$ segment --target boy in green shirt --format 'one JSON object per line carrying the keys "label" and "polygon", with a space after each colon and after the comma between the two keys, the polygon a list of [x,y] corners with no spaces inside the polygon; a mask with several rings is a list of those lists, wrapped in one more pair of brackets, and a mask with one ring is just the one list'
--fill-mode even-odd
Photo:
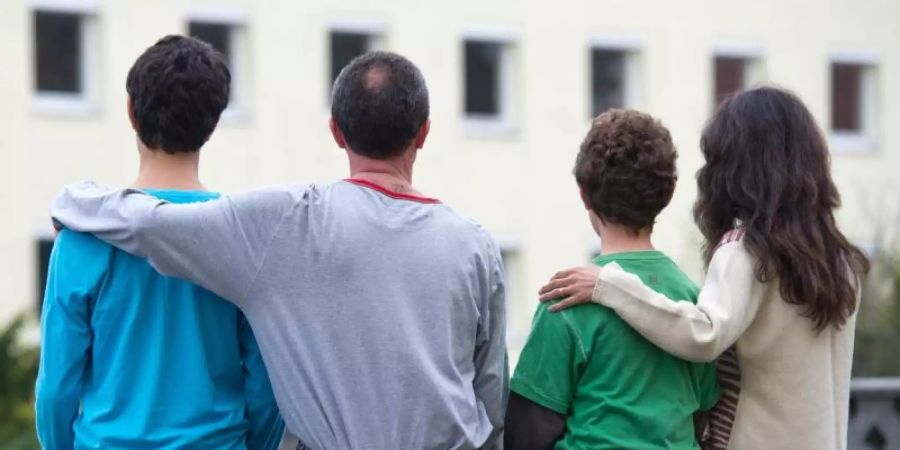
{"label": "boy in green shirt", "polygon": [[[539,305],[532,329],[510,384],[512,390],[506,420],[506,450],[537,449],[698,449],[694,419],[699,412],[709,410],[721,396],[713,365],[684,361],[656,347],[632,329],[610,309],[596,305],[584,305],[553,313],[550,304]],[[675,163],[677,156],[669,131],[653,117],[636,111],[610,110],[595,119],[577,157],[574,173],[593,227],[601,238],[601,255],[594,260],[596,265],[616,264],[640,277],[644,283],[671,299],[689,299],[695,303],[700,289],[665,255],[652,247],[651,234],[656,217],[671,199],[677,178]]]}

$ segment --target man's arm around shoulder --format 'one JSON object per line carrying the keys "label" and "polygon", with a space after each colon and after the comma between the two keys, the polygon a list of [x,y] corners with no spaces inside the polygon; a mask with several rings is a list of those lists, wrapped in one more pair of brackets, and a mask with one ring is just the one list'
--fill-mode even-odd
{"label": "man's arm around shoulder", "polygon": [[272,188],[246,192],[207,202],[183,204],[173,204],[134,189],[110,189],[88,181],[68,186],[50,207],[53,218],[60,225],[73,230],[90,233],[107,242],[128,252],[148,259],[152,266],[163,274],[180,277],[206,288],[235,303],[242,303],[286,214],[305,197],[302,188]]}

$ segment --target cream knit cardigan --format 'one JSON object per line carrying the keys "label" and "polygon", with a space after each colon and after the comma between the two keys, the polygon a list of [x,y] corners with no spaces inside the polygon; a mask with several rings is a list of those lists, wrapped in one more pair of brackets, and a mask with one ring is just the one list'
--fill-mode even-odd
{"label": "cream knit cardigan", "polygon": [[741,389],[729,449],[754,450],[811,450],[846,449],[851,366],[856,315],[851,316],[842,328],[829,327],[820,332],[815,331],[811,320],[801,316],[799,307],[787,303],[782,299],[777,282],[759,283],[754,277],[754,259],[740,241],[722,245],[714,255],[697,303],[674,302],[642,284],[639,278],[612,264],[603,269],[593,295],[593,300],[614,310],[637,331],[653,343],[673,354],[691,361],[712,361],[728,348],[735,344],[741,373]]}

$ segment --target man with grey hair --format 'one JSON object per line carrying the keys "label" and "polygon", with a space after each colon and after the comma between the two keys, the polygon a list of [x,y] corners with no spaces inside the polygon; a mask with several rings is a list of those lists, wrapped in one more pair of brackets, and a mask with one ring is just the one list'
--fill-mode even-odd
{"label": "man with grey hair", "polygon": [[116,190],[85,182],[69,186],[52,205],[53,219],[66,228],[91,233],[117,247],[145,258],[160,272],[187,279],[228,299],[243,310],[255,332],[287,427],[306,446],[317,449],[463,449],[499,447],[507,395],[503,268],[497,244],[481,226],[459,215],[438,200],[423,195],[412,186],[413,165],[430,128],[428,94],[421,72],[407,59],[389,52],[370,52],[354,60],[335,81],[330,128],[336,143],[347,152],[351,178],[325,185],[299,185],[251,191],[203,203],[175,205],[133,189]]}

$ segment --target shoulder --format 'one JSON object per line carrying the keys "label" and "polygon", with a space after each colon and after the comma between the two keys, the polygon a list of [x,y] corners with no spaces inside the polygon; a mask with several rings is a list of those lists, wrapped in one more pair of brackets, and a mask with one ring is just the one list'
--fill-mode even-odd
{"label": "shoulder", "polygon": [[542,303],[539,307],[535,317],[567,327],[573,334],[580,336],[591,334],[598,329],[602,328],[611,321],[615,321],[618,317],[612,310],[607,307],[593,303],[589,303],[578,305],[556,312],[550,312],[549,307],[553,305],[556,301]]}
{"label": "shoulder", "polygon": [[323,190],[323,186],[309,183],[305,184],[301,183],[295,184],[269,185],[242,192],[233,196],[244,196],[253,198],[286,201],[298,201],[320,195]]}
{"label": "shoulder", "polygon": [[94,286],[104,278],[108,271],[112,256],[116,249],[108,244],[87,233],[82,233],[64,229],[55,238],[51,255],[49,275],[53,278],[66,281],[71,287],[80,286],[87,287]]}
{"label": "shoulder", "polygon": [[741,242],[745,235],[745,229],[742,227],[737,227],[725,233],[720,240],[718,245],[721,246],[731,243]]}
{"label": "shoulder", "polygon": [[752,263],[753,259],[744,242],[744,233],[743,229],[735,229],[725,234],[716,249],[710,262],[710,266],[727,264],[730,262]]}
{"label": "shoulder", "polygon": [[220,197],[219,201],[224,200],[236,208],[268,216],[281,214],[291,210],[296,207],[315,202],[322,192],[322,187],[314,184],[292,184],[290,185],[274,185],[257,188]]}
{"label": "shoulder", "polygon": [[670,260],[671,270],[670,274],[665,278],[667,294],[673,301],[688,299],[695,303],[700,293],[700,288],[694,280],[684,272],[678,264]]}
{"label": "shoulder", "polygon": [[444,204],[435,205],[438,218],[443,221],[444,226],[452,229],[466,239],[476,243],[483,249],[491,253],[499,253],[500,247],[494,236],[483,226],[477,221],[459,213],[455,209],[448,205]]}
{"label": "shoulder", "polygon": [[93,255],[111,252],[114,248],[89,233],[78,232],[68,229],[63,229],[58,234],[54,240],[53,248],[55,253],[70,255],[78,253],[78,257],[89,257]]}
{"label": "shoulder", "polygon": [[495,283],[502,282],[505,278],[505,270],[501,248],[495,237],[484,227],[473,220],[457,214],[448,207],[447,208],[453,216],[452,221],[457,230],[468,237],[477,255],[485,261],[486,267]]}
{"label": "shoulder", "polygon": [[756,278],[755,273],[756,259],[750,252],[745,244],[743,231],[726,235],[715,251],[709,263],[707,271],[707,281],[712,277],[736,281],[753,282]]}
{"label": "shoulder", "polygon": [[720,254],[724,257],[729,257],[752,258],[745,245],[745,241],[746,233],[744,227],[737,227],[725,233],[720,240],[713,255],[713,260]]}
{"label": "shoulder", "polygon": [[558,335],[567,334],[577,338],[581,335],[577,325],[578,320],[576,318],[581,315],[578,311],[585,309],[582,307],[590,305],[580,305],[561,311],[555,312],[551,312],[549,308],[556,302],[552,301],[550,302],[540,303],[537,307],[534,317],[532,327],[533,331],[538,330],[548,331],[555,330]]}
{"label": "shoulder", "polygon": [[540,336],[554,336],[558,339],[570,340],[578,347],[584,358],[588,357],[598,336],[619,333],[628,327],[613,311],[606,307],[595,304],[587,304],[579,305],[557,312],[552,312],[548,309],[554,302],[547,302],[539,305],[532,325],[532,333],[536,333]]}

